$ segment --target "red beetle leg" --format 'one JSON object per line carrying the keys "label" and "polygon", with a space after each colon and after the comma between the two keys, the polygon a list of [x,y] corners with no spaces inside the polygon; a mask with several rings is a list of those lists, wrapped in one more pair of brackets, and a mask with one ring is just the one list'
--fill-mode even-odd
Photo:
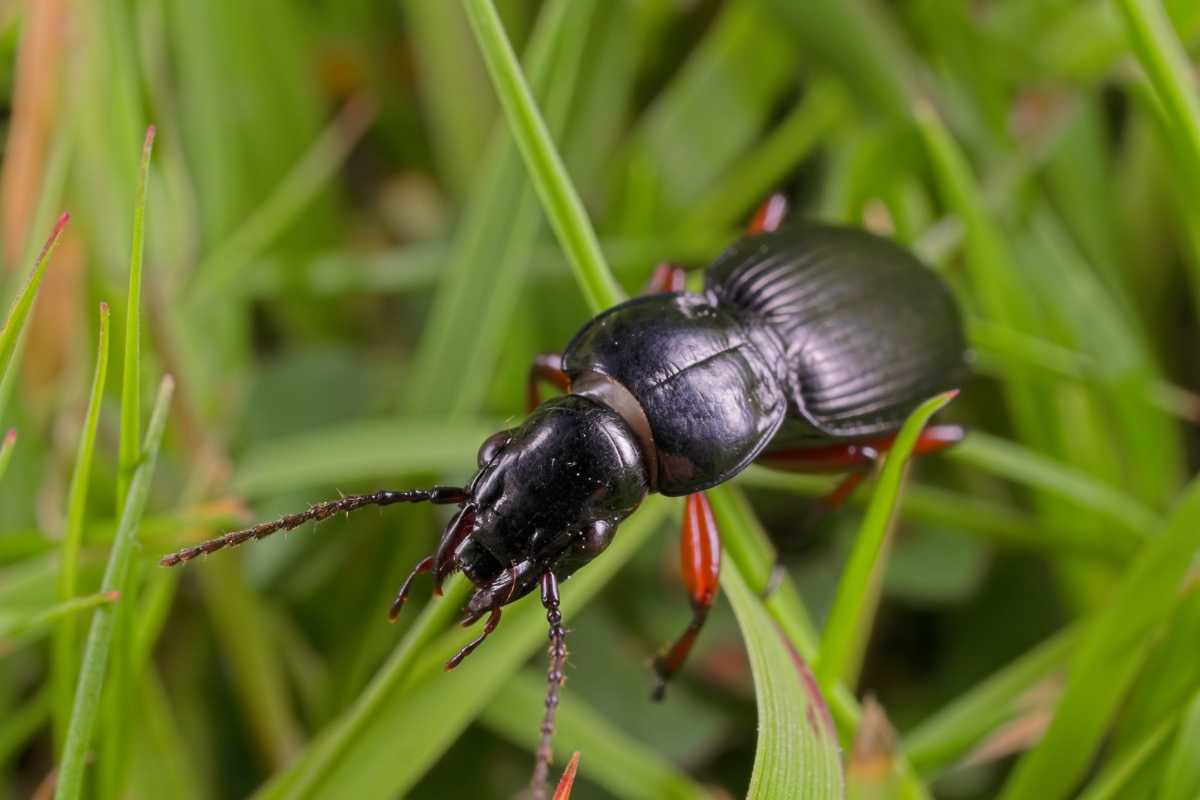
{"label": "red beetle leg", "polygon": [[767,232],[773,232],[781,225],[786,216],[788,208],[788,202],[785,195],[781,193],[774,193],[760,205],[747,228],[747,233],[751,235]]}
{"label": "red beetle leg", "polygon": [[686,287],[686,271],[680,266],[668,263],[658,264],[642,292],[643,296],[664,293],[676,293],[683,292]]}
{"label": "red beetle leg", "polygon": [[652,697],[657,700],[664,697],[667,683],[683,664],[691,650],[715,599],[719,584],[721,549],[719,534],[709,502],[703,493],[695,493],[687,497],[681,537],[681,557],[682,575],[693,607],[693,619],[682,635],[663,653],[654,660],[654,667],[658,681]]}
{"label": "red beetle leg", "polygon": [[528,375],[527,388],[527,411],[531,412],[539,406],[541,402],[538,386],[539,382],[545,382],[553,385],[564,393],[570,390],[570,379],[562,369],[561,355],[557,353],[545,353],[535,356]]}

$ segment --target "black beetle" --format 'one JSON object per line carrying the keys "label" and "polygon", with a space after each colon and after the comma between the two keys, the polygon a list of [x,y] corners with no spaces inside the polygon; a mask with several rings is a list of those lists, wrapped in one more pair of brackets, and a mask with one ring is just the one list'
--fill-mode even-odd
{"label": "black beetle", "polygon": [[[550,688],[535,786],[544,779],[565,652],[557,584],[601,553],[648,492],[688,497],[682,536],[683,575],[695,613],[685,633],[655,660],[657,698],[685,659],[717,594],[721,541],[703,490],[729,480],[754,461],[793,471],[850,473],[823,502],[836,506],[853,490],[880,451],[886,450],[902,421],[922,400],[957,387],[966,374],[965,343],[960,311],[947,285],[909,253],[888,240],[854,229],[807,223],[780,228],[785,203],[776,195],[761,207],[748,233],[708,267],[704,293],[686,293],[678,268],[660,266],[647,294],[604,311],[577,333],[562,355],[539,356],[530,372],[530,415],[520,426],[488,437],[479,451],[478,472],[467,485],[346,497],[178,551],[161,559],[165,566],[367,505],[425,501],[459,506],[436,548],[404,581],[389,612],[395,619],[416,576],[432,570],[436,589],[457,568],[475,585],[464,625],[488,616],[482,632],[446,664],[452,669],[494,630],[505,606],[539,587],[551,627]],[[938,425],[925,429],[916,452],[933,452],[962,438],[958,426]],[[551,382],[566,393],[539,404],[537,382]]]}

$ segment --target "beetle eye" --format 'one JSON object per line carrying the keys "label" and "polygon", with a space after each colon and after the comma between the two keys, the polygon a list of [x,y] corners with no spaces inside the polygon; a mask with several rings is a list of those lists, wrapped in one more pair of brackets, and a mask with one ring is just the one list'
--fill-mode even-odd
{"label": "beetle eye", "polygon": [[501,449],[511,441],[511,433],[508,429],[492,435],[485,440],[481,446],[478,455],[478,466],[481,468],[491,462],[500,449]]}

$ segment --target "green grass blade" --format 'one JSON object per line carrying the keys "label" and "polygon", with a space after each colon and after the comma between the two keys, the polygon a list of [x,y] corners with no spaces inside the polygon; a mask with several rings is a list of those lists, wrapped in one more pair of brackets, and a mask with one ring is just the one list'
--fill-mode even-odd
{"label": "green grass blade", "polygon": [[790,647],[758,598],[751,591],[735,567],[723,570],[721,582],[737,617],[749,657],[755,684],[758,713],[758,732],[754,768],[747,797],[758,800],[798,798],[841,798],[843,789],[843,778],[836,733],[824,702],[805,665]]}
{"label": "green grass blade", "polygon": [[[442,672],[442,662],[476,632],[472,630],[453,630],[401,665],[390,661],[346,714],[333,723],[326,740],[317,742],[286,772],[257,794],[260,799],[323,797],[387,798],[405,795],[500,688],[546,640],[544,612],[536,598],[531,596],[505,609],[504,620],[482,650],[450,673]],[[666,501],[651,497],[626,524],[604,556],[563,586],[564,612],[568,619],[620,569],[659,527],[668,509]],[[448,595],[432,604],[448,614],[458,613],[465,594]],[[396,674],[402,666],[408,674]],[[536,730],[535,716],[529,720]]]}
{"label": "green grass blade", "polygon": [[1200,752],[1200,692],[1197,692],[1186,707],[1163,777],[1158,800],[1189,800],[1200,796],[1200,760],[1197,756]]}
{"label": "green grass blade", "polygon": [[[974,496],[909,482],[900,501],[899,512],[902,517],[943,526],[951,531],[977,537],[996,544],[1027,550],[1085,555],[1117,560],[1126,557],[1134,551],[1140,539],[1122,536],[1112,537],[1096,536],[1092,530],[1048,527],[1032,516],[1005,504]],[[753,465],[734,480],[738,485],[796,493],[819,498],[831,491],[837,482],[828,476],[787,473]],[[869,501],[870,493],[856,492],[847,501],[850,506],[865,506]]]}
{"label": "green grass blade", "polygon": [[[577,751],[587,755],[580,763],[580,773],[616,797],[626,800],[704,800],[711,797],[707,790],[683,774],[642,742],[634,740],[607,720],[600,710],[588,705],[583,697],[564,689],[561,693],[555,736],[556,747],[561,754]],[[525,671],[512,676],[483,710],[480,722],[493,731],[533,753],[541,742],[537,727],[530,724],[530,711],[543,703],[546,688],[544,675]]]}
{"label": "green grass blade", "polygon": [[[752,164],[756,160],[757,144],[779,108],[789,100],[797,79],[796,53],[787,34],[755,1],[738,0],[724,4],[692,52],[639,120],[617,163],[623,165],[621,230],[627,233],[649,233],[672,225],[700,201],[720,196],[722,175],[736,181],[741,162]],[[771,171],[785,168],[776,157],[789,157],[776,146],[770,148]],[[779,140],[777,144],[804,149],[804,142]],[[748,200],[751,206],[763,199],[761,195]]]}
{"label": "green grass blade", "polygon": [[923,776],[935,775],[961,758],[990,732],[1012,718],[1020,709],[1022,697],[1037,684],[1066,663],[1080,636],[1077,629],[1069,629],[1039,645],[993,675],[978,683],[967,692],[908,732],[902,739],[903,748],[915,769]]}
{"label": "green grass blade", "polygon": [[[478,410],[490,384],[489,377],[496,367],[496,354],[500,350],[524,285],[542,221],[538,202],[521,160],[521,155],[503,120],[499,120],[488,147],[485,163],[489,165],[475,181],[462,222],[458,225],[449,262],[441,269],[438,290],[433,299],[411,370],[409,399],[415,411],[432,414],[445,411],[453,418]],[[545,103],[547,124],[555,134],[564,130],[594,9],[591,3],[546,3],[527,47],[526,61],[532,86]]]}
{"label": "green grass blade", "polygon": [[782,184],[796,167],[846,116],[848,103],[843,93],[830,83],[817,83],[801,102],[754,150],[732,167],[716,187],[705,192],[702,199],[687,213],[680,226],[686,230],[704,231],[731,227]]}
{"label": "green grass blade", "polygon": [[0,440],[0,478],[2,478],[7,469],[12,457],[17,439],[17,433],[16,429],[10,429],[5,434],[2,440]]}
{"label": "green grass blade", "polygon": [[[71,719],[59,769],[55,796],[57,800],[72,800],[82,796],[84,772],[104,685],[108,659],[113,643],[113,632],[116,610],[105,606],[94,614],[86,644]],[[149,491],[165,426],[174,386],[173,380],[168,375],[162,381],[147,431],[144,451],[129,486],[129,495],[122,511],[119,529],[111,549],[101,586],[102,593],[120,592],[124,589],[137,543],[137,533]]]}
{"label": "green grass blade", "polygon": [[1053,721],[1041,742],[1020,761],[1002,796],[1006,800],[1051,800],[1068,795],[1082,777],[1111,721],[1118,705],[1146,654],[1143,644],[1178,601],[1183,580],[1200,545],[1200,480],[1193,480],[1163,531],[1145,546],[1111,593],[1106,608],[1088,629],[1071,664],[1067,683]]}
{"label": "green grass blade", "polygon": [[15,711],[0,720],[0,765],[6,765],[15,754],[21,752],[32,738],[41,730],[50,712],[51,699],[49,691],[42,691],[25,702]]}
{"label": "green grass blade", "polygon": [[373,123],[376,113],[374,106],[364,98],[357,97],[350,99],[335,119],[249,216],[207,255],[195,269],[191,288],[185,299],[189,309],[200,309],[223,298],[223,293],[234,286],[246,266],[288,228],[337,172],[357,142]]}
{"label": "green grass blade", "polygon": [[[66,526],[62,541],[58,579],[58,599],[63,602],[77,594],[79,553],[82,543],[95,440],[106,381],[109,352],[109,308],[102,302],[99,313],[99,328],[96,363],[92,385],[69,487]],[[66,616],[55,630],[53,649],[54,725],[58,752],[66,738],[78,665],[78,620],[72,616]]]}
{"label": "green grass blade", "polygon": [[882,565],[886,562],[885,544],[891,531],[898,498],[908,462],[921,431],[930,418],[956,395],[957,391],[941,394],[922,403],[907,419],[886,456],[880,478],[873,494],[849,560],[843,571],[833,605],[823,632],[815,673],[819,686],[830,692],[842,679],[852,686],[855,682],[877,602]]}
{"label": "green grass blade", "polygon": [[9,372],[13,365],[13,359],[19,339],[23,331],[38,292],[39,287],[52,254],[69,219],[69,215],[64,213],[59,218],[49,238],[46,242],[28,280],[15,299],[4,324],[0,331],[0,383],[10,381]]}
{"label": "green grass blade", "polygon": [[[1079,800],[1118,800],[1123,797],[1131,780],[1167,742],[1178,721],[1178,714],[1172,714],[1163,720],[1134,746],[1110,759],[1099,773],[1079,796]],[[1184,800],[1194,799],[1198,795],[1193,791],[1191,794],[1180,796]],[[1195,760],[1195,751],[1188,755]],[[1162,800],[1166,800],[1165,795],[1158,795]]]}
{"label": "green grass blade", "polygon": [[339,481],[361,481],[391,475],[424,472],[442,473],[470,467],[480,442],[502,427],[498,421],[478,420],[450,423],[434,418],[370,419],[322,428],[291,437],[280,438],[247,452],[240,462],[231,487],[241,495],[258,496]]}
{"label": "green grass blade", "polygon": [[576,275],[589,306],[596,311],[619,303],[623,294],[608,268],[595,233],[577,192],[572,184],[550,133],[540,113],[498,16],[490,0],[464,0],[468,14],[513,135],[517,142],[546,213]]}
{"label": "green grass blade", "polygon": [[1126,543],[1144,541],[1148,532],[1159,526],[1159,517],[1134,498],[1114,487],[1104,485],[1077,470],[1034,452],[1016,443],[978,432],[972,432],[964,441],[946,453],[946,457],[960,463],[967,464],[1042,492],[1069,500],[1080,507],[1088,509],[1118,524],[1120,528],[1096,530],[1093,535],[1122,540]]}
{"label": "green grass blade", "polygon": [[150,126],[145,133],[135,195],[130,259],[128,293],[125,314],[124,347],[123,351],[121,405],[116,508],[119,514],[128,492],[128,487],[140,456],[141,434],[140,366],[141,362],[141,301],[146,197],[150,160],[155,134],[155,126]]}
{"label": "green grass blade", "polygon": [[441,172],[457,195],[468,196],[474,185],[474,170],[489,127],[495,116],[495,103],[488,86],[478,55],[471,50],[471,33],[461,8],[452,2],[404,3],[402,7],[411,28],[410,38],[417,61],[416,77],[420,84],[420,99],[427,112],[431,143]]}
{"label": "green grass blade", "polygon": [[[1150,79],[1175,128],[1186,145],[1183,155],[1187,156],[1195,169],[1200,168],[1200,99],[1197,95],[1194,73],[1186,51],[1176,34],[1160,0],[1118,0],[1116,4],[1121,10],[1134,51]],[[1190,191],[1193,195],[1200,190],[1200,186],[1191,186]]]}
{"label": "green grass blade", "polygon": [[11,649],[10,642],[77,614],[104,605],[116,602],[119,598],[119,592],[101,592],[95,594],[71,598],[45,609],[17,616],[9,615],[0,615],[0,654]]}

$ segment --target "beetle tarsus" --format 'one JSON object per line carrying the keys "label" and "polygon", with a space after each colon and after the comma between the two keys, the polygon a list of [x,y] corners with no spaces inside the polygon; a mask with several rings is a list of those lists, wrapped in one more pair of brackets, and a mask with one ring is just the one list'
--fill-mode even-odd
{"label": "beetle tarsus", "polygon": [[[463,647],[450,659],[445,663],[445,671],[453,670],[468,656],[485,641],[498,625],[501,618],[501,608],[497,607],[492,609],[481,633],[474,639]],[[471,624],[465,621],[464,625]],[[475,617],[472,622],[479,618]]]}
{"label": "beetle tarsus", "polygon": [[388,615],[389,620],[393,622],[397,619],[408,597],[414,579],[419,575],[432,570],[434,563],[434,556],[428,556],[416,564],[401,585],[394,600],[389,608]]}

